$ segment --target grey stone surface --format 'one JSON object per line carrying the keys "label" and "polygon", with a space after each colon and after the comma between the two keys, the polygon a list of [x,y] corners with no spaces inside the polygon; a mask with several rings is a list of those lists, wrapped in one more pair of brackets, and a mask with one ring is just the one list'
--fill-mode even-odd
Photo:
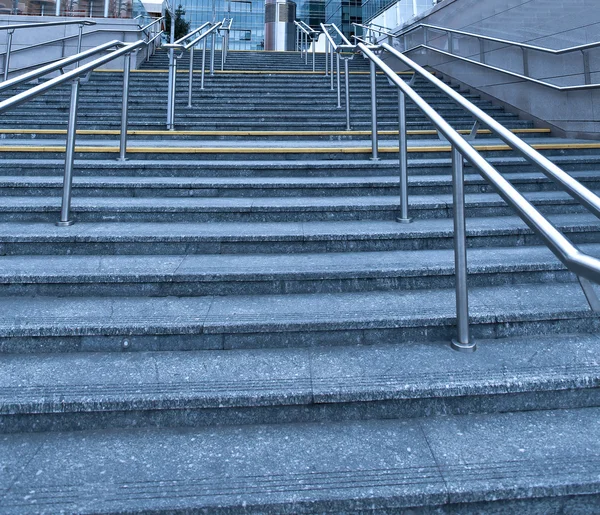
{"label": "grey stone surface", "polygon": [[[535,500],[549,490],[598,495],[598,409],[581,410],[436,418],[406,422],[391,421],[240,427],[199,430],[152,430],[89,432],[74,434],[30,435],[27,440],[41,444],[31,464],[22,464],[9,492],[3,492],[3,506],[6,513],[62,507],[74,511],[169,509],[197,509],[281,512],[343,511],[430,506],[476,501],[483,496],[456,493],[456,484],[476,482],[494,500],[506,497]],[[532,473],[551,468],[555,474],[538,477]],[[498,473],[488,467],[498,463],[506,467]]]}

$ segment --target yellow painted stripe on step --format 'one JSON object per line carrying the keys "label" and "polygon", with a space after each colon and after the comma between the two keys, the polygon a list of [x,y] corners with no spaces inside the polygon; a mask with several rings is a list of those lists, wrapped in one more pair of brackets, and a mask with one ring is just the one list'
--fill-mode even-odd
{"label": "yellow painted stripe on step", "polygon": [[[127,130],[128,135],[138,135],[170,136],[174,137],[179,136],[348,136],[370,136],[371,131],[217,131],[179,131],[157,130]],[[48,134],[64,135],[68,132],[64,129],[0,129],[0,134]],[[120,135],[120,130],[88,130],[82,129],[77,131],[77,135]],[[550,133],[551,129],[542,128],[538,129],[513,129],[510,131],[517,134]],[[435,135],[438,131],[432,130],[409,130],[407,135]],[[398,135],[398,130],[384,130],[378,131],[378,135]],[[491,134],[489,129],[479,129],[477,134]],[[462,134],[470,134],[470,130],[458,130]]]}
{"label": "yellow painted stripe on step", "polygon": [[[324,75],[324,71],[318,71],[288,70],[273,70],[269,71],[259,70],[215,70],[215,74],[226,74],[224,75],[239,74],[266,75],[278,74],[297,75]],[[168,69],[142,69],[138,70],[131,70],[131,73],[146,74],[158,73],[163,74],[168,73]],[[98,69],[93,72],[102,73],[123,73],[123,69]],[[370,72],[366,71],[350,71],[349,75],[369,75]],[[184,69],[178,69],[177,73],[188,74],[190,70]],[[413,75],[413,72],[397,72],[398,75]],[[196,70],[193,74],[201,74],[201,70]],[[377,75],[383,75],[383,72],[377,72]],[[340,75],[345,75],[342,71]]]}
{"label": "yellow painted stripe on step", "polygon": [[[371,152],[371,147],[330,147],[264,148],[216,147],[128,147],[128,153],[155,153],[178,154],[286,154],[320,154],[335,153],[350,154]],[[0,152],[65,152],[65,146],[0,146]],[[600,149],[600,143],[573,143],[569,144],[543,144],[531,145],[539,150],[594,149]],[[114,153],[119,152],[119,148],[115,146],[79,146],[74,150],[81,153]],[[451,147],[446,145],[434,146],[408,147],[408,153],[419,153],[450,152]],[[507,151],[512,149],[505,145],[475,145],[475,149],[482,151]],[[397,153],[399,147],[379,147],[379,153]]]}

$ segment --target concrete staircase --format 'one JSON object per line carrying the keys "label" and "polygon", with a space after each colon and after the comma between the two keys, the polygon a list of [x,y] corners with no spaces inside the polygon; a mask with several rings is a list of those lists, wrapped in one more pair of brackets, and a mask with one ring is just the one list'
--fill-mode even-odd
{"label": "concrete staircase", "polygon": [[[370,161],[368,77],[364,60],[354,59],[351,70],[352,131],[345,131],[345,117],[327,78],[302,63],[297,53],[230,52],[225,73],[216,73],[201,92],[197,79],[193,107],[189,109],[182,75],[177,102],[176,131],[164,131],[166,92],[165,56],[160,52],[133,78],[128,161],[117,162],[120,72],[97,72],[82,88],[72,227],[57,227],[68,95],[54,92],[3,117],[0,171],[0,352],[0,513],[504,513],[592,513],[600,511],[600,357],[599,318],[591,312],[575,279],[472,169],[466,168],[471,329],[480,349],[474,354],[457,353],[448,347],[455,329],[450,151],[426,120],[409,107],[410,224],[395,223],[398,207],[396,93],[380,78],[381,161]],[[600,254],[600,224],[547,179],[482,130],[475,143],[482,153],[571,239],[590,253]],[[599,144],[553,138],[548,132],[468,93],[469,98],[536,145],[588,187],[598,191]],[[414,87],[459,129],[469,132],[473,121],[419,80]]]}

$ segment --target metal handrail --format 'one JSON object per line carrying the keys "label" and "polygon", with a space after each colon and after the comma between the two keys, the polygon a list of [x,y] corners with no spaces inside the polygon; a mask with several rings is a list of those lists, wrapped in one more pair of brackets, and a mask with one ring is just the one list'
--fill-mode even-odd
{"label": "metal handrail", "polygon": [[[194,68],[194,48],[201,41],[203,42],[202,53],[201,86],[200,90],[204,90],[205,76],[206,48],[206,44],[209,34],[211,38],[210,75],[214,77],[215,41],[216,30],[218,31],[223,39],[221,55],[221,71],[223,71],[226,58],[228,51],[229,39],[229,35],[234,18],[225,18],[221,21],[216,23],[207,22],[172,43],[163,45],[163,47],[170,50],[169,63],[168,95],[167,114],[167,130],[174,130],[176,85],[177,61],[181,56],[183,52],[189,50],[190,54],[190,63],[188,69],[188,107],[192,107],[193,78]],[[185,44],[183,43],[200,33],[201,34]],[[181,51],[179,55],[175,57],[175,50]],[[201,32],[208,27],[207,31]]]}
{"label": "metal handrail", "polygon": [[67,21],[44,22],[34,23],[18,24],[12,25],[0,26],[0,30],[12,30],[28,28],[39,28],[43,27],[64,25],[79,24],[88,25],[88,26],[97,24],[97,22],[90,20],[71,20]]}
{"label": "metal handrail", "polygon": [[437,30],[476,38],[508,45],[546,53],[555,55],[559,55],[576,51],[588,50],[593,48],[600,47],[600,42],[597,42],[558,49],[558,50],[545,47],[498,38],[475,33],[428,24],[421,23],[417,25],[404,30],[393,36],[398,38],[421,28]]}
{"label": "metal handrail", "polygon": [[[124,61],[122,114],[120,136],[120,160],[124,160],[126,153],[128,106],[130,67],[130,55],[150,43],[140,40],[130,43],[114,40],[66,59],[73,59],[80,60],[86,57],[103,52],[112,45],[121,47],[107,55],[98,58],[88,63],[81,65],[70,71],[50,79],[0,102],[0,114],[29,101],[43,94],[52,89],[70,81],[72,84],[66,146],[65,165],[60,221],[56,224],[60,226],[68,226],[74,224],[70,217],[70,208],[72,192],[72,181],[74,161],[78,99],[81,77],[90,73],[95,69],[109,62],[122,56],[129,56]],[[46,68],[46,73],[50,72]]]}
{"label": "metal handrail", "polygon": [[102,51],[122,44],[122,42],[118,40],[113,40],[93,48],[58,61],[38,68],[28,73],[23,74],[6,81],[0,83],[0,92],[11,88],[21,84],[29,82],[57,70],[62,70],[69,65],[92,56]]}
{"label": "metal handrail", "polygon": [[[316,52],[316,43],[318,40],[321,32],[312,28],[302,20],[298,21],[294,19],[294,23],[296,27],[296,49],[300,51],[301,60],[304,57],[305,64],[308,64],[309,37],[313,43],[312,48],[312,71],[315,72]],[[298,45],[298,39],[300,39],[300,43]]]}
{"label": "metal handrail", "polygon": [[592,90],[600,88],[600,83],[574,85],[572,86],[560,86],[548,82],[515,72],[470,59],[465,57],[450,53],[440,49],[426,45],[419,45],[417,46],[405,51],[406,52],[412,52],[417,50],[424,49],[443,55],[484,68],[511,76],[521,80],[525,80],[557,91],[564,92],[573,91]]}
{"label": "metal handrail", "polygon": [[[328,76],[329,61],[331,66],[330,81],[330,89],[334,90],[334,72],[337,76],[337,108],[341,108],[340,62],[342,58],[344,63],[345,98],[346,114],[346,130],[351,130],[350,120],[349,91],[349,65],[348,61],[352,59],[355,48],[335,24],[325,24],[321,23],[321,28],[326,37],[325,42],[325,75]],[[329,30],[331,27],[340,37],[343,44],[337,44],[334,39]],[[342,52],[350,50],[350,58],[345,53],[342,57]],[[334,52],[336,56],[336,71],[334,71]]]}
{"label": "metal handrail", "polygon": [[[76,53],[80,53],[81,51],[83,37],[104,32],[109,33],[117,32],[124,35],[130,33],[138,34],[142,32],[146,33],[147,29],[156,24],[162,21],[165,17],[161,17],[143,27],[135,30],[129,29],[116,30],[112,29],[98,29],[83,33],[83,27],[98,24],[94,21],[88,20],[82,20],[63,22],[36,23],[0,27],[0,29],[10,29],[15,27],[32,28],[42,26],[49,26],[77,24],[80,26],[79,34],[75,34],[38,43],[12,50],[12,37],[10,33],[7,43],[7,50],[0,53],[4,58],[3,80],[6,81],[8,78],[10,58],[13,54],[28,51],[34,48],[41,47],[67,41],[73,39],[78,38]],[[20,68],[11,70],[15,72],[31,68],[33,66],[28,66]],[[147,48],[146,61],[151,56],[150,45]],[[156,35],[163,33],[161,31],[152,37],[152,43],[156,40]],[[150,42],[150,33],[145,35]],[[40,63],[35,66],[54,61],[48,61],[45,63]],[[153,45],[152,51],[156,50],[154,45]]]}
{"label": "metal handrail", "polygon": [[374,159],[378,158],[376,99],[376,66],[384,72],[391,84],[399,88],[399,145],[401,216],[399,221],[408,221],[408,195],[406,125],[406,96],[412,101],[448,141],[452,148],[454,224],[455,235],[454,242],[456,285],[457,321],[458,337],[452,343],[453,348],[460,350],[475,350],[475,344],[469,337],[466,240],[463,158],[470,162],[495,189],[505,202],[514,208],[519,216],[534,232],[538,234],[553,253],[568,269],[576,274],[591,308],[595,311],[600,311],[600,302],[589,282],[600,283],[600,260],[580,251],[559,231],[496,170],[472,145],[444,120],[438,113],[386,64],[374,52],[386,51],[397,57],[416,73],[422,76],[497,134],[507,143],[522,153],[528,161],[540,167],[545,174],[565,188],[569,193],[594,213],[598,215],[599,198],[543,156],[487,115],[481,116],[482,111],[410,59],[387,44],[377,46],[360,43],[356,47],[370,60],[372,107],[372,150]]}
{"label": "metal handrail", "polygon": [[435,86],[447,96],[460,105],[476,119],[500,137],[505,143],[521,153],[531,163],[539,167],[544,174],[559,185],[574,198],[583,204],[598,217],[600,217],[600,198],[557,166],[547,158],[535,150],[521,139],[482,110],[430,73],[425,70],[416,63],[388,44],[382,44],[381,47],[400,60],[406,65]]}
{"label": "metal handrail", "polygon": [[[414,26],[394,34],[376,29],[370,29],[365,25],[354,23],[353,24],[385,35],[389,38],[404,38],[404,52],[417,50],[423,48],[464,61],[504,73],[561,91],[569,91],[581,89],[593,89],[599,87],[600,85],[591,83],[591,74],[588,50],[600,47],[600,41],[561,49],[553,49],[484,35],[450,28],[423,23]],[[581,52],[583,59],[583,72],[585,85],[580,85],[560,87],[548,82],[530,77],[529,72],[529,50],[554,55],[562,55],[574,52]],[[523,74],[521,74],[485,64],[485,41],[487,41],[520,48],[522,52],[523,68]],[[479,52],[480,58],[479,62],[452,53],[453,42],[452,35],[472,37],[479,40]],[[428,45],[428,30],[435,30],[447,33],[449,53]],[[420,29],[424,29],[424,44],[415,45],[409,49],[406,43],[406,35]]]}

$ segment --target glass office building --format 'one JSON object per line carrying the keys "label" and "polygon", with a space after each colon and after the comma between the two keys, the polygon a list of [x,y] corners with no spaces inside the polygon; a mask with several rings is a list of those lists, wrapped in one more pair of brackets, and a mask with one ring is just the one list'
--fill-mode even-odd
{"label": "glass office building", "polygon": [[[174,4],[183,6],[186,12],[185,19],[191,23],[191,28],[197,28],[202,24],[213,19],[213,5],[216,15],[216,21],[221,20],[226,17],[232,17],[234,21],[230,35],[229,48],[233,50],[264,50],[264,20],[265,4],[264,0],[175,0]],[[217,48],[220,48],[221,38],[217,37]]]}
{"label": "glass office building", "polygon": [[362,5],[362,14],[366,24],[373,23],[390,29],[394,29],[406,23],[416,16],[425,11],[431,8],[440,1],[432,0],[363,0]]}
{"label": "glass office building", "polygon": [[348,38],[353,35],[359,35],[363,33],[351,24],[353,23],[363,23],[361,0],[326,0],[325,13],[326,23],[334,23],[344,34]]}

